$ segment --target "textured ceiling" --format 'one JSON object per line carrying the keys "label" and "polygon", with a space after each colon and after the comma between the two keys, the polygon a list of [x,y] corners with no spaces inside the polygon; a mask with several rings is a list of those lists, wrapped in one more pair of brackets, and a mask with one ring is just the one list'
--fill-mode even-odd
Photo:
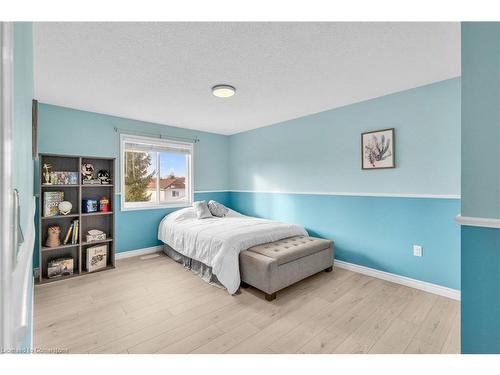
{"label": "textured ceiling", "polygon": [[[460,75],[460,23],[35,23],[34,32],[35,76],[35,96],[41,102],[146,121],[225,134],[232,134],[442,80]],[[211,96],[211,86],[225,83],[235,86],[238,94],[228,100]]]}

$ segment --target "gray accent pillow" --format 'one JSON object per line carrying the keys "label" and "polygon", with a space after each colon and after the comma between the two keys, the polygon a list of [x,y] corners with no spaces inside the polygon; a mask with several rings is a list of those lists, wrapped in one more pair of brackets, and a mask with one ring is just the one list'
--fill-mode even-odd
{"label": "gray accent pillow", "polygon": [[197,201],[193,203],[193,207],[196,215],[198,219],[210,218],[213,216],[212,215],[207,205],[207,201]]}
{"label": "gray accent pillow", "polygon": [[218,217],[223,217],[227,214],[229,210],[225,206],[218,202],[211,199],[208,203],[208,207],[212,215]]}

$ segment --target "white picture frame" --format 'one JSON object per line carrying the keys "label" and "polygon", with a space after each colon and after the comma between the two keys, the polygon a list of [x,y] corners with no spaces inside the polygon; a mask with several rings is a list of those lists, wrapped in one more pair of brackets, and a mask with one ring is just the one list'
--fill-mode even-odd
{"label": "white picture frame", "polygon": [[394,128],[380,130],[367,132],[361,134],[361,166],[363,170],[395,168],[395,145]]}
{"label": "white picture frame", "polygon": [[86,253],[86,264],[88,272],[94,272],[101,269],[106,268],[107,264],[107,256],[108,248],[107,244],[100,245],[94,246],[87,248]]}

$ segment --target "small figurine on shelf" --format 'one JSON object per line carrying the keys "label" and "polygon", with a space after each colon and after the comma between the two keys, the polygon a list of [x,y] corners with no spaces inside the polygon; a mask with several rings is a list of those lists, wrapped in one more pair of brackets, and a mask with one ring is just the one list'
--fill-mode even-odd
{"label": "small figurine on shelf", "polygon": [[43,171],[44,169],[43,176],[45,181],[43,183],[44,185],[48,185],[52,184],[51,181],[51,174],[50,169],[52,168],[51,164],[47,163],[44,163],[43,166]]}
{"label": "small figurine on shelf", "polygon": [[102,184],[109,184],[110,182],[110,174],[107,170],[101,169],[103,170],[99,170],[97,176],[101,183]]}
{"label": "small figurine on shelf", "polygon": [[81,168],[82,180],[82,184],[89,185],[94,185],[101,184],[101,183],[100,179],[94,177],[94,170],[95,170],[93,165],[89,163],[84,163]]}
{"label": "small figurine on shelf", "polygon": [[110,210],[109,198],[107,196],[103,196],[99,201],[99,211],[102,212],[109,212]]}
{"label": "small figurine on shelf", "polygon": [[82,166],[81,171],[84,182],[86,180],[92,180],[93,178],[94,167],[92,164],[88,163],[83,163]]}
{"label": "small figurine on shelf", "polygon": [[61,231],[61,229],[59,225],[52,225],[48,227],[48,237],[46,242],[46,246],[49,247],[56,247],[61,245],[61,241],[59,236]]}

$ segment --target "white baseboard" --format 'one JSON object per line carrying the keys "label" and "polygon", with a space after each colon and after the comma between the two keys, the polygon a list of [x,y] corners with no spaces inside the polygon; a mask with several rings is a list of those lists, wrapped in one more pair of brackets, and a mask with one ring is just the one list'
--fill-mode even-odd
{"label": "white baseboard", "polygon": [[163,246],[161,245],[157,245],[159,246],[156,246],[145,248],[127,251],[115,253],[115,259],[122,259],[132,257],[140,256],[157,253],[162,251],[163,250]]}
{"label": "white baseboard", "polygon": [[[430,283],[398,275],[351,263],[339,260],[335,260],[334,265],[338,267],[384,280],[432,293],[456,300],[460,300],[461,296],[460,290],[453,289]],[[163,251],[163,246],[161,245],[156,246],[128,251],[120,252],[115,254],[115,259],[121,259],[157,253]],[[39,269],[35,267],[34,272],[36,277]]]}
{"label": "white baseboard", "polygon": [[355,264],[339,260],[335,260],[334,265],[344,269],[392,282],[439,295],[456,300],[460,300],[461,296],[460,290],[457,290],[426,282],[402,276]]}

